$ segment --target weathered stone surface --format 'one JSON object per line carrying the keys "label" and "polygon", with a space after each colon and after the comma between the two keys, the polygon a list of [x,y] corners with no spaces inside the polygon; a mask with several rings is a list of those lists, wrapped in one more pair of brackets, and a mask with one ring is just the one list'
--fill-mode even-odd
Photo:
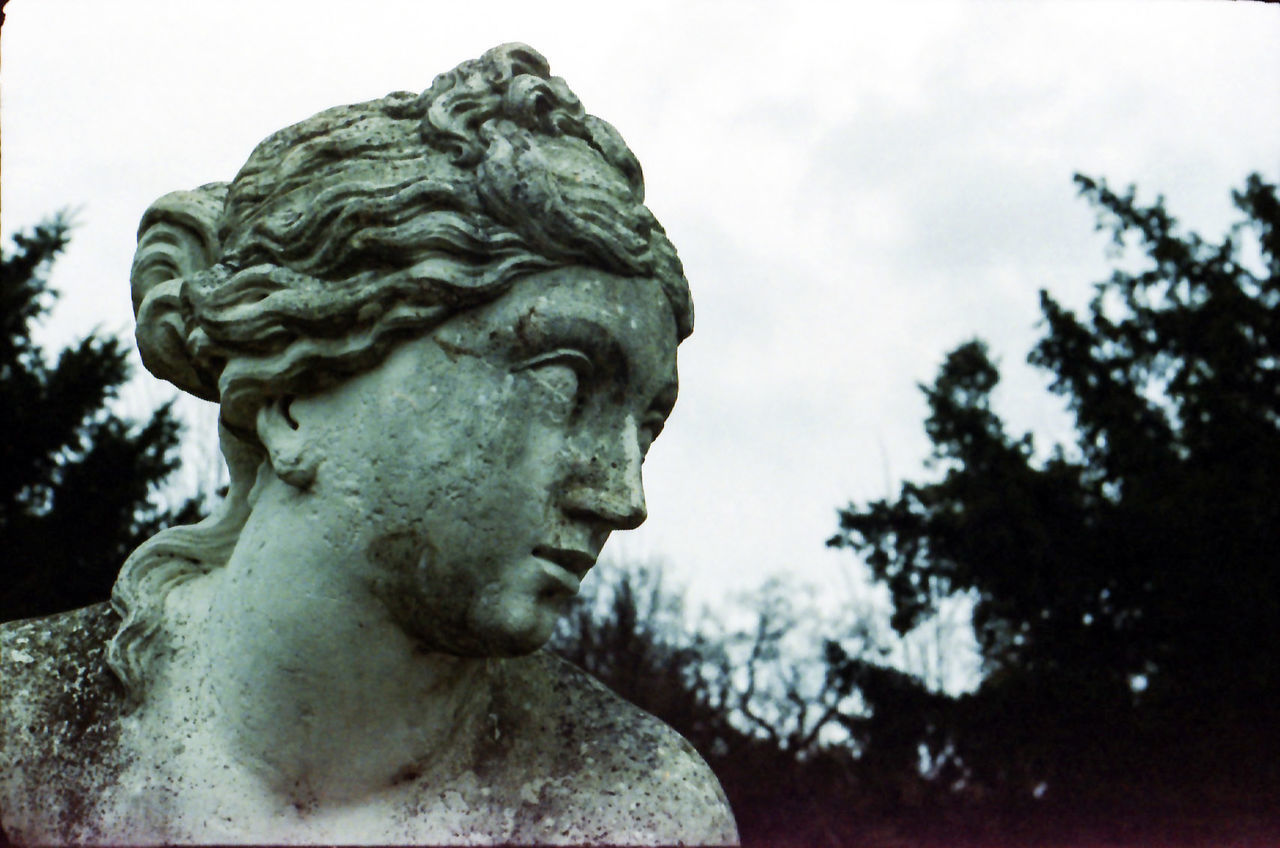
{"label": "weathered stone surface", "polygon": [[234,181],[162,197],[144,217],[132,276],[140,349],[151,372],[221,406],[221,444],[231,472],[231,491],[209,520],[160,533],[128,558],[110,604],[0,628],[0,820],[9,839],[21,843],[725,843],[737,841],[733,820],[717,781],[691,747],[670,729],[540,649],[612,530],[633,528],[646,517],[640,464],[676,399],[676,345],[692,329],[687,284],[673,249],[644,205],[639,166],[612,127],[587,114],[532,49],[508,44],[437,79],[430,90],[329,110],[264,140]]}
{"label": "weathered stone surface", "polygon": [[[104,663],[102,645],[120,622],[105,603],[64,615],[5,626],[1,644],[6,691],[0,752],[0,783],[7,836],[17,844],[239,842],[476,843],[687,843],[732,841],[733,822],[717,782],[687,743],[665,725],[622,700],[572,666],[545,653],[485,661],[483,711],[465,757],[450,756],[449,766],[408,764],[376,793],[330,810],[319,797],[304,805],[254,797],[257,787],[176,765],[190,761],[182,747],[196,744],[201,731],[180,719],[160,751],[122,744],[124,692]],[[441,770],[451,772],[447,781],[431,780]]]}

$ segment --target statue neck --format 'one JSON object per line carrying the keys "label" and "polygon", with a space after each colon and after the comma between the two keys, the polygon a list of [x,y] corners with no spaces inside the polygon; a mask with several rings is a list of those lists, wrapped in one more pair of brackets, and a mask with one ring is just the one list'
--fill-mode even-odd
{"label": "statue neck", "polygon": [[[364,556],[358,535],[342,527],[314,527],[314,512],[295,508],[273,509],[274,500],[300,496],[279,481],[258,500],[228,565],[184,587],[187,607],[201,613],[172,616],[179,660],[168,664],[165,690],[157,700],[191,701],[183,692],[202,693],[179,710],[205,712],[206,748],[218,750],[275,794],[296,804],[359,798],[419,775],[465,768],[471,744],[486,715],[492,669],[500,660],[465,658],[423,651],[391,618],[383,606],[352,575],[361,571],[352,560]],[[182,610],[185,601],[177,599],[168,608]]]}

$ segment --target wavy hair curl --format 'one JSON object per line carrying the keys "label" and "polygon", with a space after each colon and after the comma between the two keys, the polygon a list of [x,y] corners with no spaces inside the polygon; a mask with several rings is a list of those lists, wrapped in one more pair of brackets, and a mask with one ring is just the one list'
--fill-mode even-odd
{"label": "wavy hair curl", "polygon": [[423,335],[454,314],[500,297],[522,276],[553,268],[587,264],[619,275],[657,278],[676,315],[678,342],[692,331],[692,303],[677,252],[644,203],[640,165],[613,126],[587,113],[563,80],[551,75],[545,58],[525,45],[508,43],[441,75],[420,95],[398,91],[378,100],[326,110],[265,139],[230,184],[216,183],[163,196],[143,215],[131,277],[139,347],[146,368],[191,394],[220,404],[220,442],[231,476],[228,494],[209,517],[197,525],[168,528],[143,544],[125,561],[111,597],[122,624],[108,647],[108,662],[136,703],[142,699],[151,662],[162,653],[164,601],[175,586],[227,563],[250,511],[249,494],[264,454],[254,424],[257,411],[271,397],[311,394],[379,364],[398,341]]}

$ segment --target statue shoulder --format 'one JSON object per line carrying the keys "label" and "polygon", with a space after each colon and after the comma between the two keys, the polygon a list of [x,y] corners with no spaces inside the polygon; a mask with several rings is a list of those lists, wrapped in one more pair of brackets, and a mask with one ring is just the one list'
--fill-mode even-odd
{"label": "statue shoulder", "polygon": [[[545,764],[546,773],[568,777],[560,784],[592,809],[576,835],[581,841],[632,842],[655,844],[738,844],[736,826],[726,798],[715,775],[688,741],[659,719],[624,700],[579,668],[545,651],[528,658],[540,678],[533,702],[557,706],[542,713],[540,739],[532,742],[543,751],[556,751],[556,762]],[[553,779],[542,792],[549,803],[555,795]]]}
{"label": "statue shoulder", "polygon": [[53,834],[45,828],[55,822],[73,826],[75,815],[110,777],[108,765],[113,759],[125,693],[105,662],[106,645],[120,622],[108,605],[104,603],[61,614],[0,624],[0,815],[7,836],[21,842],[26,834]]}

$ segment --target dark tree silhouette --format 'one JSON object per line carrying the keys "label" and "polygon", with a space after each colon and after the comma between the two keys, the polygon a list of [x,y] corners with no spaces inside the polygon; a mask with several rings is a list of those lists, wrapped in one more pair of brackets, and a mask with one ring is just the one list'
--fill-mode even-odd
{"label": "dark tree silhouette", "polygon": [[196,502],[190,501],[174,513],[161,508],[151,499],[161,482],[177,467],[178,423],[166,404],[139,426],[110,412],[109,404],[129,375],[126,350],[117,339],[93,335],[61,351],[51,364],[31,339],[32,326],[46,314],[53,298],[44,274],[69,241],[69,223],[62,215],[14,237],[14,250],[0,257],[0,548],[4,572],[0,581],[0,621],[38,616],[106,600],[122,561],[133,548],[166,524],[195,518]]}
{"label": "dark tree silhouette", "polygon": [[[896,627],[904,633],[930,614],[939,598],[956,591],[971,591],[987,675],[976,695],[930,709],[948,730],[932,747],[954,746],[965,782],[1013,810],[1032,811],[1069,839],[1072,827],[1164,826],[1169,833],[1188,835],[1198,827],[1273,828],[1280,787],[1280,638],[1280,212],[1275,187],[1253,174],[1233,199],[1242,216],[1219,243],[1181,233],[1159,199],[1147,206],[1097,180],[1075,177],[1115,244],[1119,268],[1097,290],[1083,318],[1041,292],[1044,334],[1028,360],[1053,374],[1052,390],[1066,399],[1075,424],[1076,441],[1037,461],[1031,437],[1010,435],[990,404],[999,372],[982,341],[967,342],[949,354],[927,395],[935,483],[904,483],[898,498],[844,508],[832,545],[859,551],[893,597]],[[837,664],[847,678],[856,675],[857,663]]]}
{"label": "dark tree silhouette", "polygon": [[[775,696],[762,695],[753,682],[769,677],[786,680],[794,657],[770,649],[775,630],[788,624],[786,616],[768,612],[779,608],[781,585],[768,583],[751,605],[759,612],[755,624],[731,636],[684,624],[681,594],[665,587],[660,567],[613,564],[587,582],[576,609],[561,623],[551,649],[588,671],[619,694],[667,723],[693,744],[719,778],[734,811],[744,846],[784,846],[901,845],[890,829],[867,824],[853,751],[847,744],[824,745],[817,741],[819,721],[800,717],[827,710],[821,698],[805,703],[796,688],[784,686]],[[730,640],[739,642],[741,658],[730,655]]]}
{"label": "dark tree silhouette", "polygon": [[550,648],[588,672],[625,699],[664,719],[691,740],[696,739],[706,748],[717,748],[716,738],[725,731],[723,698],[706,686],[703,665],[717,649],[699,633],[687,631],[682,621],[680,596],[664,588],[661,569],[654,566],[631,565],[612,568],[603,587],[600,574],[588,583],[572,611],[560,621]]}

